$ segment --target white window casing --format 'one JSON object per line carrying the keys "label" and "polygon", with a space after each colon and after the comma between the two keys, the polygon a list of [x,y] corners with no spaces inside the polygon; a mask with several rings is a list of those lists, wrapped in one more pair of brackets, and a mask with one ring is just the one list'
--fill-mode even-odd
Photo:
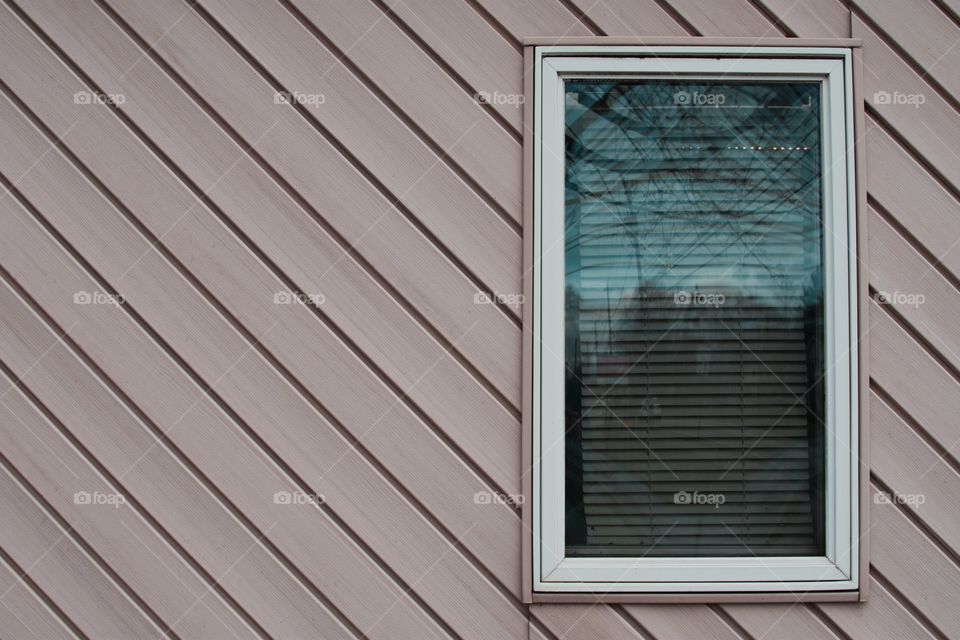
{"label": "white window casing", "polygon": [[[614,46],[537,46],[534,60],[533,283],[532,511],[533,592],[650,593],[701,593],[849,591],[859,589],[858,452],[858,376],[856,246],[851,52],[844,48],[778,47]],[[826,429],[825,554],[821,557],[565,557],[564,346],[565,80],[670,78],[698,79],[800,80],[821,82],[823,222]]]}

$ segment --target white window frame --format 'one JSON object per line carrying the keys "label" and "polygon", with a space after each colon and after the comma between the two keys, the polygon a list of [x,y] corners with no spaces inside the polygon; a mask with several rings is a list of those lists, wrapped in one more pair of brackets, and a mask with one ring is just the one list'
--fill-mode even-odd
{"label": "white window frame", "polygon": [[[856,240],[856,196],[854,166],[852,61],[850,49],[822,47],[663,46],[608,46],[562,45],[536,47],[534,55],[533,246],[533,386],[532,407],[533,465],[532,510],[533,592],[612,593],[706,593],[850,591],[859,589],[858,374]],[[565,78],[703,78],[716,79],[815,80],[821,82],[823,143],[826,407],[826,482],[825,555],[821,557],[687,558],[565,557],[564,514],[564,223],[564,79]]]}

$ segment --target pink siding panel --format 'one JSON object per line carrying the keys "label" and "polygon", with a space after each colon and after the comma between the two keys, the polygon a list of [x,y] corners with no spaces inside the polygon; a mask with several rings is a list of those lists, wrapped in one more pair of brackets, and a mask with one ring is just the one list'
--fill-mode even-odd
{"label": "pink siding panel", "polygon": [[[5,638],[312,637],[545,639],[936,638],[960,636],[955,594],[960,587],[960,332],[960,227],[959,8],[953,0],[846,1],[533,0],[200,2],[4,1],[0,43],[0,217],[0,468],[0,634]],[[873,425],[871,481],[876,495],[923,496],[923,503],[872,504],[870,600],[864,603],[710,604],[522,604],[524,519],[497,495],[520,493],[523,389],[521,310],[517,304],[475,304],[476,292],[511,294],[523,290],[523,110],[514,100],[483,104],[475,94],[522,94],[524,37],[631,36],[850,37],[862,39],[864,74],[868,262],[862,267],[870,290],[923,296],[869,305],[866,324],[872,390],[865,402]],[[128,501],[106,512],[75,503],[81,490],[123,493]],[[72,294],[107,287],[126,296],[125,306],[75,304]],[[271,499],[278,490],[321,492],[324,504],[290,508]],[[276,291],[325,294],[320,305],[274,305]],[[125,96],[117,106],[84,104],[73,95],[96,89]],[[279,90],[324,97],[295,107],[272,100]],[[916,107],[874,99],[881,92],[924,96]]]}

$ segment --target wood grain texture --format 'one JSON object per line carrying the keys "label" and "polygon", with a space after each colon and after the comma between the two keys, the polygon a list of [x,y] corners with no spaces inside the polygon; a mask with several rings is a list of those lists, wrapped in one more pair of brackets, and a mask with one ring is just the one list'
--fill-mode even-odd
{"label": "wood grain texture", "polygon": [[960,38],[960,27],[934,3],[921,0],[907,0],[903,2],[891,3],[880,0],[856,0],[855,6],[887,36],[888,40],[901,50],[922,69],[922,74],[941,85],[955,101],[960,94],[960,74],[955,73],[960,61],[960,49],[956,46]]}
{"label": "wood grain texture", "polygon": [[611,640],[646,640],[638,631],[621,616],[605,605],[575,604],[537,604],[530,606],[531,614],[559,638],[571,640],[586,640],[592,638],[603,638]]}
{"label": "wood grain texture", "polygon": [[[939,638],[960,636],[954,595],[960,587],[960,346],[955,319],[960,311],[960,183],[957,61],[958,7],[952,0],[892,2],[826,0],[730,0],[707,3],[682,0],[473,0],[253,1],[151,2],[4,0],[0,30],[0,266],[0,493],[5,515],[0,532],[0,636],[14,638],[191,637],[555,638]],[[868,211],[866,279],[872,291],[924,296],[868,306],[872,441],[871,597],[867,603],[712,605],[520,604],[522,519],[501,497],[521,492],[521,309],[517,303],[475,304],[474,294],[519,294],[525,273],[521,235],[523,109],[508,97],[480,105],[475,93],[508,96],[523,93],[523,38],[589,35],[799,37],[862,38]],[[123,492],[128,503],[107,510],[74,503],[76,491]],[[74,304],[75,292],[118,291],[126,305]],[[277,505],[277,491],[323,493],[322,505]],[[274,293],[324,294],[320,305],[274,304]],[[74,94],[98,90],[125,97],[115,105],[77,103]],[[297,105],[274,103],[278,90],[323,97]],[[919,106],[883,102],[881,92],[924,96]],[[923,496],[923,503],[890,504],[875,496]]]}
{"label": "wood grain texture", "polygon": [[0,530],[0,546],[20,568],[18,574],[28,573],[35,584],[52,598],[87,637],[156,637],[165,632],[165,628],[156,625],[145,611],[137,607],[111,578],[86,555],[69,534],[69,528],[65,529],[55,522],[7,471],[0,472],[0,491],[5,509],[4,525]]}
{"label": "wood grain texture", "polygon": [[[248,243],[265,240],[264,231],[272,228],[274,238],[282,238],[284,247],[275,260],[305,294],[317,292],[324,297],[318,308],[332,320],[345,320],[348,327],[335,326],[371,354],[399,350],[385,365],[385,374],[438,423],[449,427],[464,421],[459,408],[451,409],[455,389],[471,395],[476,413],[467,418],[461,433],[463,437],[476,439],[472,446],[455,437],[473,458],[489,456],[491,440],[499,431],[501,447],[514,440],[518,427],[511,413],[475,383],[466,371],[406,314],[301,211],[294,209],[282,193],[270,190],[271,182],[235,147],[211,126],[201,112],[194,107],[196,129],[185,131],[164,117],[169,111],[156,106],[167,102],[177,106],[176,113],[190,112],[190,101],[179,93],[172,83],[164,84],[164,76],[145,60],[129,73],[134,86],[157,87],[146,94],[129,90],[131,107],[129,112],[148,134],[164,146],[199,185],[216,184],[203,192],[222,210],[232,212],[232,219],[247,235]],[[179,230],[190,228],[177,218],[205,211],[180,189],[179,203],[171,203],[164,221],[153,228],[158,237],[167,232],[170,243]],[[139,209],[144,197],[124,178],[110,183],[131,209]],[[260,278],[264,285],[260,307],[270,309],[275,291],[285,291],[285,285],[267,272]],[[500,457],[489,459],[490,464],[502,467],[495,477],[507,490],[515,469]],[[203,136],[213,136],[206,155],[182,151],[187,140]],[[108,57],[89,60],[119,74],[124,66],[109,67]],[[269,324],[258,322],[247,325],[256,336],[263,332]],[[220,230],[218,243],[235,242],[229,233]],[[89,22],[108,30],[104,34],[118,33],[108,24]],[[437,402],[447,405],[446,415],[439,415]],[[490,432],[479,436],[480,420]],[[136,50],[132,47],[125,52],[135,61]],[[118,139],[133,140],[132,136],[117,132]],[[473,292],[463,291],[462,295],[473,302]],[[491,305],[474,305],[478,310],[491,309]],[[102,113],[103,122],[110,122],[109,114]],[[166,182],[173,184],[177,180],[171,175]],[[276,214],[284,206],[284,218]],[[357,320],[365,325],[354,329]],[[95,156],[84,161],[98,162]],[[256,263],[252,255],[247,264]],[[212,229],[222,228],[214,222]]]}
{"label": "wood grain texture", "polygon": [[549,0],[532,0],[520,3],[509,0],[477,0],[484,11],[500,24],[512,35],[515,42],[522,42],[523,38],[533,36],[566,36],[593,35],[592,31],[577,16],[561,3]]}
{"label": "wood grain texture", "polygon": [[809,0],[805,2],[795,2],[791,0],[762,0],[762,5],[780,20],[782,24],[796,35],[802,37],[834,37],[847,38],[851,36],[849,10],[844,4],[835,0]]}
{"label": "wood grain texture", "polygon": [[947,637],[956,637],[960,616],[953,595],[960,586],[960,569],[952,558],[935,545],[930,543],[923,532],[900,509],[898,505],[878,500],[879,491],[874,487],[871,529],[872,537],[872,561],[879,571],[910,598],[909,602]]}
{"label": "wood grain texture", "polygon": [[[867,177],[871,197],[910,235],[917,239],[918,244],[931,254],[938,263],[956,278],[960,273],[960,252],[957,240],[960,235],[960,201],[902,146],[872,117],[867,124],[866,141],[869,169]],[[910,189],[903,189],[904,184],[911,185]]]}
{"label": "wood grain texture", "polygon": [[62,619],[62,612],[53,609],[34,591],[24,582],[21,572],[14,571],[4,562],[0,568],[0,593],[4,594],[0,603],[0,623],[6,634],[13,638],[29,638],[37,640],[53,639],[62,640],[80,638],[79,631],[75,633],[71,622]]}
{"label": "wood grain texture", "polygon": [[868,604],[853,606],[829,603],[818,605],[821,609],[842,631],[853,640],[871,640],[877,638],[914,638],[927,640],[935,637],[914,615],[884,587],[874,580],[870,588],[870,599]]}
{"label": "wood grain texture", "polygon": [[[447,66],[462,79],[475,94],[485,95],[487,104],[505,120],[516,135],[522,135],[522,102],[516,98],[523,95],[522,88],[518,83],[518,47],[466,3],[437,3],[430,0],[407,0],[390,4],[390,9],[416,37],[422,41],[437,64]],[[458,34],[456,38],[449,37],[454,33]]]}
{"label": "wood grain texture", "polygon": [[672,18],[668,11],[654,0],[644,0],[640,2],[633,0],[605,0],[601,3],[596,3],[589,0],[579,0],[578,7],[588,15],[603,31],[605,35],[640,36],[690,35],[682,25]]}
{"label": "wood grain texture", "polygon": [[[341,493],[337,488],[333,468],[343,473],[366,468],[343,464],[353,460],[342,460],[351,450],[344,445],[302,449],[305,444],[313,445],[317,439],[298,440],[289,430],[289,419],[313,429],[317,428],[320,418],[305,406],[299,411],[277,411],[272,400],[260,402],[257,395],[242,402],[235,402],[236,410],[272,434],[271,440],[290,437],[288,448],[300,447],[302,452],[295,457],[302,459],[313,451],[329,452],[329,456],[321,456],[319,462],[326,465],[320,469],[314,461],[309,472],[301,469],[310,487],[290,487],[291,480],[281,476],[267,456],[257,452],[242,433],[223,431],[230,424],[199,387],[192,390],[187,380],[183,379],[179,389],[166,389],[165,403],[160,404],[160,398],[137,396],[140,406],[152,416],[154,421],[170,431],[170,436],[191,456],[200,455],[205,446],[208,450],[216,449],[216,438],[227,438],[238,446],[237,453],[244,458],[229,465],[218,466],[217,472],[235,476],[231,480],[224,476],[215,482],[225,485],[227,492],[247,514],[255,514],[259,530],[266,530],[281,520],[289,521],[290,527],[271,529],[270,537],[293,558],[304,553],[297,564],[317,582],[337,580],[342,584],[354,583],[352,589],[333,592],[333,598],[337,600],[346,596],[363,610],[368,611],[356,621],[357,626],[380,624],[384,630],[394,628],[400,619],[409,618],[412,606],[398,587],[393,587],[381,568],[369,560],[345,573],[340,573],[334,566],[348,566],[365,556],[357,544],[308,505],[296,505],[287,518],[276,518],[291,506],[278,505],[271,499],[277,490],[324,494],[331,507],[343,501],[352,505],[353,514],[358,514],[378,503],[367,504],[364,499],[370,495],[366,487],[372,484],[376,490],[380,485],[375,476],[360,481],[346,482]],[[456,579],[444,579],[451,567],[463,568],[463,563],[449,544],[433,535],[423,535],[425,527],[422,523],[415,527],[400,527],[420,534],[411,546],[390,539],[397,550],[395,568],[408,575],[421,591],[443,580],[442,594],[457,596]],[[258,384],[262,386],[277,374],[262,370],[258,372],[249,370],[247,364],[257,362],[249,346],[242,343],[236,334],[228,340],[223,336],[203,342],[230,349],[229,353],[220,352],[220,361],[211,358],[205,363],[198,363],[201,372],[211,371],[209,379],[228,400],[234,399],[230,390],[240,377],[246,379],[245,388]],[[151,280],[139,281],[136,271],[129,274],[131,288],[140,292],[131,297],[130,304],[137,307],[164,333],[171,336],[171,340],[179,340],[170,328],[171,319],[155,316],[156,310],[175,308],[178,303],[170,301],[167,294],[162,293],[163,288],[177,287],[172,270],[154,261],[160,256],[150,253],[144,260],[152,274]],[[98,260],[98,267],[109,277],[130,263],[133,257],[148,251],[143,239],[137,240],[130,229],[125,237],[114,239],[118,245],[126,247],[130,254],[118,262],[117,268]],[[124,367],[126,360],[111,358],[96,347],[87,346],[91,355],[104,356],[102,363],[121,380],[126,380],[132,375],[131,370],[117,372],[113,367]],[[379,516],[388,518],[405,507],[402,499],[395,494],[379,498],[385,505]],[[383,598],[376,608],[362,597],[364,585],[377,585],[378,598]],[[202,306],[197,306],[193,313],[188,312],[195,328],[192,335],[196,336],[199,326],[203,326],[203,315],[210,316],[210,311],[204,312]],[[128,353],[136,352],[149,359],[150,345],[143,338],[136,348],[127,345]],[[267,397],[277,397],[287,407],[291,406],[291,390],[272,394],[268,386]],[[168,363],[159,378],[182,379]],[[467,502],[479,511],[485,508],[489,511],[494,507],[472,503],[473,491],[465,493]],[[77,228],[74,235],[80,247],[90,240]],[[474,607],[474,600],[447,601],[460,607]],[[370,532],[369,542],[379,547],[383,537]],[[502,596],[488,587],[486,592],[502,604]],[[252,417],[247,409],[257,405],[262,413]],[[192,429],[178,428],[183,423],[199,426]],[[277,414],[285,417],[284,424],[276,423]],[[123,382],[132,395],[136,395],[129,382]],[[298,415],[311,417],[309,424],[299,419]],[[150,284],[159,278],[160,289]],[[70,300],[66,292],[60,292],[63,300]],[[275,512],[273,516],[266,516],[265,509]],[[181,308],[190,298],[179,301]],[[467,526],[462,536],[472,532]],[[187,330],[176,335],[191,335]],[[216,320],[208,316],[206,323]],[[144,386],[140,393],[149,393]],[[473,590],[478,586],[468,582]],[[423,564],[418,563],[418,558],[423,558]],[[412,633],[418,627],[409,627]],[[110,237],[101,240],[110,242]]]}
{"label": "wood grain texture", "polygon": [[[515,518],[503,504],[477,502],[475,494],[491,495],[481,484],[454,493],[453,477],[434,479],[432,493],[445,499],[461,517],[475,516],[444,541],[405,501],[403,496],[390,490],[367,463],[356,465],[364,459],[327,425],[317,425],[323,419],[256,356],[243,357],[254,348],[243,344],[236,334],[217,335],[213,328],[222,323],[195,295],[177,303],[168,290],[185,287],[168,267],[161,267],[162,278],[150,268],[124,272],[139,254],[151,254],[141,261],[148,264],[157,257],[130,231],[111,241],[130,249],[129,255],[114,262],[98,260],[96,267],[111,281],[123,280],[133,296],[130,301],[179,351],[188,345],[181,340],[197,340],[217,349],[210,353],[185,349],[191,365],[217,387],[217,392],[291,464],[303,478],[326,495],[328,505],[357,530],[368,530],[364,540],[389,559],[391,567],[407,577],[412,589],[446,601],[444,606],[469,611],[462,619],[469,624],[481,623],[494,628],[518,624],[522,618],[507,616],[500,610],[507,601],[493,586],[478,589],[478,574],[450,544],[456,543],[475,548],[486,557],[497,559],[493,565],[501,579],[515,591],[518,575],[503,550],[518,541]],[[205,245],[227,246],[199,231],[218,227],[197,207],[198,224],[183,226],[183,235],[172,229],[163,240],[179,251],[181,246],[177,238],[199,242],[189,255],[199,255]],[[357,435],[363,437],[366,431],[389,437],[396,436],[397,418],[387,412],[404,410],[396,400],[385,407],[382,421],[372,416],[358,426]],[[76,243],[86,252],[87,242],[112,242],[64,217]],[[425,470],[441,473],[440,454],[423,463],[412,476],[416,482],[431,482]],[[114,181],[110,169],[101,172],[127,201],[136,191],[125,188],[122,177]],[[247,277],[256,279],[257,268],[249,265],[218,268],[218,272],[250,273]],[[309,315],[299,304],[285,308],[309,325]],[[261,299],[269,310],[274,289],[265,288]],[[144,173],[131,184],[151,184],[149,173]],[[477,480],[461,470],[452,472],[469,483]],[[414,494],[429,504],[434,500],[423,490]],[[133,157],[125,165],[127,172],[135,169],[137,162]],[[458,526],[453,516],[444,518],[448,528]],[[387,535],[386,531],[406,531],[404,538]],[[477,616],[476,611],[491,611],[489,620]],[[171,316],[167,311],[186,305],[182,312]],[[401,616],[405,606],[397,606],[390,612]],[[490,545],[487,531],[499,539]],[[200,278],[205,271],[193,263]],[[256,329],[264,334],[270,327],[265,325]],[[393,445],[394,453],[403,454],[402,448]],[[287,335],[303,334],[302,328]],[[248,390],[259,389],[252,398]],[[300,535],[310,535],[309,526]],[[455,586],[464,583],[462,592]],[[318,572],[324,563],[316,563]]]}
{"label": "wood grain texture", "polygon": [[[16,472],[29,479],[35,491],[66,519],[100,557],[107,559],[111,568],[177,633],[189,637],[224,638],[251,638],[257,636],[238,611],[219,594],[212,576],[198,574],[195,562],[183,548],[171,548],[176,544],[141,507],[134,507],[129,494],[112,479],[108,482],[94,461],[80,452],[77,442],[71,443],[50,419],[18,389],[8,387],[14,382],[4,376],[5,391],[0,408],[0,444],[7,462]],[[76,503],[76,495],[124,495],[124,501],[116,506]],[[178,588],[161,588],[170,579]]]}
{"label": "wood grain texture", "polygon": [[[0,288],[4,303],[4,344],[0,358],[62,423],[69,424],[74,437],[117,477],[126,482],[125,487],[225,589],[269,634],[302,634],[318,628],[334,637],[351,637],[348,631],[262,546],[260,534],[245,529],[197,476],[166,446],[158,443],[156,432],[151,432],[141,417],[125,404],[59,339],[70,326],[71,338],[82,344],[108,336],[114,341],[124,337],[123,321],[111,306],[81,305],[94,316],[76,318],[56,332],[41,322],[8,285]],[[31,249],[30,253],[6,244],[3,248],[13,278],[26,283],[30,273],[43,273],[42,264],[69,260],[35,230],[31,239],[29,222],[5,218],[8,228],[24,230],[8,240]],[[62,272],[56,275],[59,286],[38,287],[48,293],[38,301],[52,312],[57,312],[56,304],[73,306],[71,291],[91,291],[93,282],[79,273]],[[191,407],[189,419],[183,413],[188,404],[177,407],[176,397],[154,394],[156,400],[175,412],[167,427],[179,418],[183,433],[197,435],[203,420],[203,407]],[[146,360],[136,363],[143,382],[155,384],[171,372]],[[140,347],[123,342],[122,354],[141,355]],[[250,495],[267,504],[268,484]],[[224,424],[214,417],[209,426]],[[194,392],[190,403],[202,396]]]}
{"label": "wood grain texture", "polygon": [[890,223],[870,208],[868,218],[871,259],[868,276],[881,304],[899,314],[924,339],[930,342],[949,364],[960,370],[960,338],[952,330],[960,313],[960,292],[899,234]]}
{"label": "wood grain texture", "polygon": [[[852,20],[852,36],[863,42],[864,95],[869,113],[883,119],[916,153],[924,162],[941,175],[955,192],[960,182],[960,165],[957,161],[957,153],[949,141],[960,139],[960,120],[955,109],[919,74],[897,55],[892,46],[855,14]],[[914,105],[894,102],[893,97],[895,92],[901,95],[914,96]],[[891,98],[889,102],[883,99],[889,93]],[[924,103],[918,104],[921,96]]]}
{"label": "wood grain texture", "polygon": [[[208,25],[192,12],[181,18],[178,27],[153,48],[242,138],[234,144],[208,124],[207,117],[166,79],[148,82],[163,75],[147,60],[130,71],[132,87],[147,91],[140,103],[149,118],[145,122],[134,109],[131,114],[159,144],[176,151],[189,133],[211,139],[210,152],[223,150],[222,165],[208,166],[197,158],[176,159],[197,181],[218,202],[233,195],[237,179],[257,185],[270,199],[260,203],[248,193],[243,200],[255,218],[238,217],[236,222],[268,252],[271,246],[284,246],[283,253],[270,251],[272,258],[305,286],[329,290],[336,280],[333,271],[351,265],[347,250],[356,254],[408,303],[447,339],[447,348],[462,353],[514,404],[519,367],[511,349],[519,334],[508,316],[494,306],[471,304],[479,288],[445,258],[451,253],[494,292],[509,293],[518,290],[519,237],[477,199],[471,191],[423,148],[357,80],[350,83],[336,74],[340,67],[305,31],[295,47],[273,51],[255,41],[248,44],[292,92],[321,92],[324,112],[317,117],[358,158],[379,170],[392,198],[386,198],[367,181],[291,107],[274,104],[274,90]],[[174,2],[157,4],[151,11],[137,12],[133,6],[117,6],[145,42],[153,42],[180,13],[181,5]],[[395,199],[405,202],[449,249],[446,253],[432,244],[394,208]],[[252,147],[287,183],[286,195],[241,154]],[[172,104],[195,114],[200,131],[183,131],[169,115]],[[376,290],[378,311],[352,309],[350,316],[372,320],[394,307]],[[289,199],[305,201],[327,225],[319,230]],[[303,139],[326,150],[298,160],[291,152]],[[244,12],[238,25],[274,23],[273,15]],[[115,53],[93,59],[93,71],[103,66],[122,69]],[[293,235],[281,244],[263,237],[267,228]],[[90,25],[113,39],[119,31],[104,21],[95,21]],[[315,179],[321,174],[345,190],[339,194]],[[370,123],[387,123],[382,135],[369,135]],[[118,75],[106,67],[96,78],[107,83]],[[316,67],[317,58],[335,66],[323,76]],[[131,45],[124,51],[131,64],[141,53]],[[223,61],[216,69],[199,62],[214,57]],[[228,84],[217,82],[224,72],[237,79]],[[419,348],[430,363],[441,357]],[[415,355],[407,354],[396,362],[416,361]],[[379,332],[368,327],[361,333],[376,336]],[[223,207],[232,212],[236,204],[227,202]],[[291,259],[300,261],[300,267],[288,266]],[[425,283],[424,272],[436,278]],[[237,31],[235,36],[245,38],[247,31]],[[402,317],[390,323],[410,323]]]}
{"label": "wood grain texture", "polygon": [[[754,638],[774,638],[786,640],[802,640],[806,638],[814,638],[826,640],[833,640],[839,637],[821,620],[813,614],[808,606],[800,604],[761,605],[757,604],[739,604],[735,605],[723,605],[724,610],[741,625],[744,630]],[[847,604],[847,607],[863,606],[858,604]]]}
{"label": "wood grain texture", "polygon": [[520,144],[485,112],[473,97],[446,75],[439,73],[433,61],[371,3],[355,3],[348,12],[333,0],[291,3],[338,49],[345,52],[342,58],[352,62],[393,102],[418,124],[445,153],[457,161],[514,220],[519,220],[521,195]]}
{"label": "wood grain texture", "polygon": [[695,637],[705,640],[739,640],[740,635],[709,606],[699,605],[626,605],[622,608],[657,640],[682,640]]}
{"label": "wood grain texture", "polygon": [[872,456],[875,476],[893,491],[895,496],[903,496],[903,507],[921,521],[935,535],[953,550],[960,547],[957,530],[953,525],[960,516],[960,507],[954,497],[960,489],[960,478],[956,469],[925,441],[882,399],[874,395],[871,399],[872,421],[874,436]]}
{"label": "wood grain texture", "polygon": [[776,26],[769,21],[747,0],[719,0],[715,2],[705,3],[694,0],[669,0],[670,5],[698,30],[700,35],[711,36],[736,36],[775,37],[781,35]]}

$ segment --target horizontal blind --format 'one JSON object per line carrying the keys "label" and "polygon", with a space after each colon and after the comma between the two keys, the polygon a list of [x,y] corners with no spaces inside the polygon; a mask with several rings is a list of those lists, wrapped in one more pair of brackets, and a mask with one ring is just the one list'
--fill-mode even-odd
{"label": "horizontal blind", "polygon": [[818,381],[822,374],[822,283],[819,89],[806,83],[568,82],[567,97],[566,260],[567,320],[567,542],[569,555],[722,556],[810,555],[822,552],[822,398]]}

